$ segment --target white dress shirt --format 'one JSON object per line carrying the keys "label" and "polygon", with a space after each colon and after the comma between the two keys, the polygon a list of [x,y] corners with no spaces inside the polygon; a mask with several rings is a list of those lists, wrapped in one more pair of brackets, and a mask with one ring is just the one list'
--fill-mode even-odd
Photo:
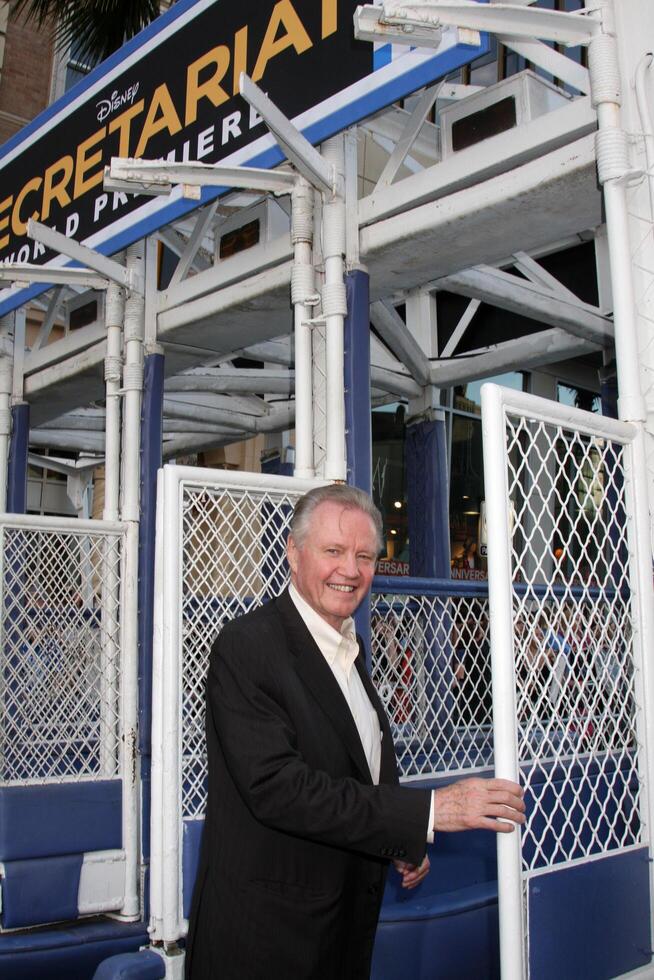
{"label": "white dress shirt", "polygon": [[289,594],[300,615],[328,664],[346,700],[356,726],[374,785],[379,783],[381,752],[381,733],[378,716],[369,699],[354,663],[359,651],[353,620],[349,617],[343,621],[340,633],[317,614],[291,584]]}
{"label": "white dress shirt", "polygon": [[[329,666],[348,704],[362,744],[372,779],[376,786],[379,782],[382,735],[377,714],[369,699],[354,663],[359,651],[352,617],[345,619],[339,632],[331,626],[314,610],[291,583],[289,587],[290,597]],[[434,794],[432,793],[426,838],[428,843],[433,843]]]}

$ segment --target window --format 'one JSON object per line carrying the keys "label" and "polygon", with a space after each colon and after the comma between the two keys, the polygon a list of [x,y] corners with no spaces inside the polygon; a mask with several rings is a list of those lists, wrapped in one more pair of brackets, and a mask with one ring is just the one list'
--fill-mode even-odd
{"label": "window", "polygon": [[602,414],[602,409],[601,396],[596,393],[577,386],[559,383],[557,385],[557,401],[562,404],[598,414]]}

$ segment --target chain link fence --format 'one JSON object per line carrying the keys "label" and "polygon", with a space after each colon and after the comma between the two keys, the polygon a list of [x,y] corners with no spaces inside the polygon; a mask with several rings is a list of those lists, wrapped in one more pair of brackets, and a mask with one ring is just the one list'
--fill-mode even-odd
{"label": "chain link fence", "polygon": [[121,687],[120,599],[123,540],[122,530],[73,530],[61,521],[45,527],[43,518],[36,524],[23,517],[13,523],[0,522],[0,544],[2,560],[0,622],[2,641],[0,663],[0,785],[70,781],[119,775],[121,727],[120,711]]}

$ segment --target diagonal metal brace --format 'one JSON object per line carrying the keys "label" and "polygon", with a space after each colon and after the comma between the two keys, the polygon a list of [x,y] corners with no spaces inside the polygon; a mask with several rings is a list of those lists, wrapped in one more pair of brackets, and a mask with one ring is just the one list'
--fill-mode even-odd
{"label": "diagonal metal brace", "polygon": [[337,192],[335,170],[269,98],[243,71],[239,79],[240,94],[261,116],[289,160],[304,177],[315,187],[322,192],[332,195]]}
{"label": "diagonal metal brace", "polygon": [[27,233],[29,237],[97,272],[133,292],[144,294],[144,285],[142,277],[134,274],[131,270],[127,270],[123,265],[89,248],[33,219],[29,219],[27,227]]}

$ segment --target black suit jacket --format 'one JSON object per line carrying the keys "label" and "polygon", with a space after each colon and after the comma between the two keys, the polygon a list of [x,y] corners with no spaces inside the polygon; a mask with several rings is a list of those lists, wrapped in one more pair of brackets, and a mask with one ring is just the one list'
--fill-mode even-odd
{"label": "black suit jacket", "polygon": [[212,649],[207,685],[208,799],[201,856],[187,938],[187,977],[191,980],[357,980],[369,976],[371,954],[388,859],[396,857],[419,864],[425,852],[430,792],[398,786],[391,732],[381,704],[367,675],[361,650],[355,664],[380,721],[382,736],[380,785],[374,786],[355,724],[335,677],[287,594],[225,626]]}

